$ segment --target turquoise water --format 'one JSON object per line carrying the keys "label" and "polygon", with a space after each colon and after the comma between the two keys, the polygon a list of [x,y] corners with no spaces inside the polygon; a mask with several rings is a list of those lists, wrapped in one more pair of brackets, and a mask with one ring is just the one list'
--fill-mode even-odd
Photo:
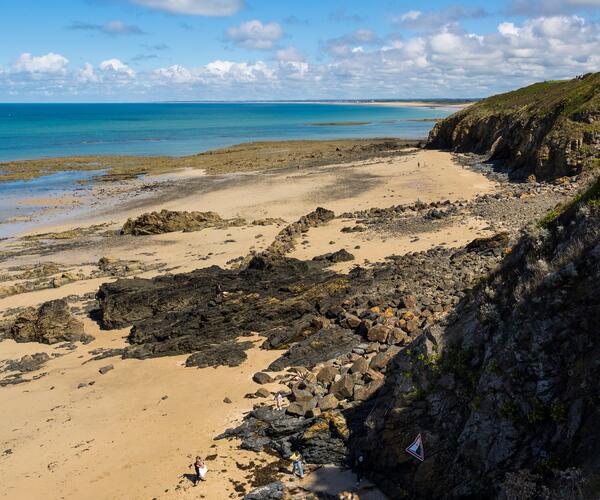
{"label": "turquoise water", "polygon": [[[41,210],[45,207],[37,203],[33,206],[27,204],[27,198],[48,198],[59,197],[67,194],[72,196],[74,192],[88,190],[92,186],[79,181],[86,181],[103,174],[104,170],[94,171],[62,171],[28,180],[23,180],[0,182],[0,225],[17,216],[34,214],[37,210]],[[0,236],[4,236],[9,227],[0,227]]]}
{"label": "turquoise water", "polygon": [[[440,108],[381,107],[383,106],[288,103],[137,103],[133,104],[0,104],[0,161],[78,155],[166,155],[181,156],[244,142],[263,140],[354,138],[363,137],[397,137],[410,139],[425,138],[434,122],[421,120],[448,116],[453,110]],[[365,124],[347,126],[310,126],[314,123],[369,122]]]}

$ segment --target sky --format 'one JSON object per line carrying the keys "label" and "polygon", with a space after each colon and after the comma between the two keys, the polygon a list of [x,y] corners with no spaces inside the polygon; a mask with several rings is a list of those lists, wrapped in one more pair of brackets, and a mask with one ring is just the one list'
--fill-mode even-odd
{"label": "sky", "polygon": [[428,0],[10,0],[1,0],[0,33],[0,102],[102,102],[180,100],[359,99],[378,98],[477,98],[513,89],[541,80],[562,79],[600,70],[600,0]]}

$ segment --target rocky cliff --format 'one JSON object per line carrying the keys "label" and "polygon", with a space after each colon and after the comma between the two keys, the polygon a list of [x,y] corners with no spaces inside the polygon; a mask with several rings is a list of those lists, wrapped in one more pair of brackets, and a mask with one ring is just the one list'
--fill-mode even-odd
{"label": "rocky cliff", "polygon": [[600,165],[600,73],[593,73],[568,81],[550,81],[536,84],[511,92],[487,98],[451,116],[437,124],[431,132],[426,147],[489,155],[490,159],[500,161],[508,166],[515,177],[526,177],[533,174],[539,179],[547,179],[576,174],[588,168]]}
{"label": "rocky cliff", "polygon": [[[367,453],[371,476],[394,498],[598,498],[600,487],[600,389],[597,383],[600,372],[600,296],[597,289],[600,278],[600,180],[566,207],[553,212],[525,234],[496,271],[481,281],[462,301],[445,322],[428,329],[397,355],[388,368],[385,385],[375,400],[360,432],[353,437],[353,447]],[[425,462],[419,462],[404,451],[419,432],[424,440]]]}

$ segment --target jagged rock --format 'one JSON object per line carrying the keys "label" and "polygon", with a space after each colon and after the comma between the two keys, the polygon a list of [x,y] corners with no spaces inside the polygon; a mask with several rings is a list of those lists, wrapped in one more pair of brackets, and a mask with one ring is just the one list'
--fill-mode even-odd
{"label": "jagged rock", "polygon": [[47,353],[36,353],[32,355],[25,355],[18,360],[8,360],[5,371],[9,371],[26,372],[35,371],[41,369],[46,362],[51,358]]}
{"label": "jagged rock", "polygon": [[[231,341],[216,345],[206,346],[202,351],[193,354],[186,359],[186,366],[201,368],[223,366],[238,366],[244,362],[247,358],[245,351],[254,345],[250,342],[240,342]],[[143,351],[131,350],[125,353],[125,357],[147,357]]]}
{"label": "jagged rock", "polygon": [[318,261],[326,261],[331,263],[335,263],[351,261],[355,259],[354,255],[353,255],[343,248],[335,252],[328,253],[314,257],[313,260]]}
{"label": "jagged rock", "polygon": [[262,372],[258,372],[254,374],[253,378],[254,382],[255,382],[262,385],[262,384],[266,384],[274,382],[274,380],[269,374]]}
{"label": "jagged rock", "polygon": [[396,356],[401,349],[395,346],[390,346],[386,351],[380,352],[371,359],[369,367],[375,370],[380,370],[384,369],[391,360]]}
{"label": "jagged rock", "polygon": [[37,310],[28,310],[19,315],[10,329],[9,336],[17,342],[38,342],[48,344],[85,340],[91,336],[86,336],[82,323],[73,316],[66,301],[61,299],[43,303]]}
{"label": "jagged rock", "polygon": [[145,213],[135,218],[128,219],[121,230],[121,234],[129,234],[137,236],[142,235],[148,235],[165,233],[177,231],[196,231],[211,227],[216,227],[220,228],[245,224],[244,219],[237,219],[230,221],[222,219],[216,212],[191,212],[162,210],[158,212]]}
{"label": "jagged rock", "polygon": [[473,240],[465,247],[468,252],[483,252],[498,248],[506,248],[509,243],[509,236],[508,232],[501,232],[491,237],[485,238],[477,238]]}
{"label": "jagged rock", "polygon": [[382,379],[373,381],[368,384],[361,386],[357,386],[354,391],[353,398],[356,401],[366,401],[372,398],[383,385],[385,381]]}
{"label": "jagged rock", "polygon": [[391,328],[387,341],[389,344],[398,345],[406,344],[410,343],[413,339],[409,334],[400,328]]}
{"label": "jagged rock", "polygon": [[[229,364],[225,350],[218,346],[254,331],[268,332],[277,328],[299,329],[315,316],[318,307],[339,300],[338,296],[345,294],[349,286],[347,278],[325,271],[317,264],[302,262],[295,259],[263,257],[252,259],[247,269],[224,270],[215,266],[177,275],[168,275],[150,279],[122,279],[102,285],[98,293],[101,325],[107,328],[120,328],[133,324],[128,340],[133,345],[126,355],[139,358],[208,350],[213,355],[223,352],[222,362]],[[312,364],[329,359],[329,353],[353,348],[353,337],[342,330],[327,334],[315,334],[314,347],[308,341],[305,348],[301,346],[272,365],[276,371],[290,365]],[[239,349],[228,343],[226,348],[237,355]],[[191,359],[201,359],[203,355],[199,354]]]}
{"label": "jagged rock", "polygon": [[366,358],[362,357],[359,357],[353,364],[350,369],[350,373],[356,373],[361,374],[361,375],[366,373],[369,367],[369,363]]}
{"label": "jagged rock", "polygon": [[333,410],[338,407],[339,401],[337,397],[333,394],[329,394],[318,400],[318,407],[323,411]]}
{"label": "jagged rock", "polygon": [[328,384],[332,383],[337,375],[339,375],[339,370],[332,366],[324,366],[317,374],[317,380],[324,384]]}
{"label": "jagged rock", "polygon": [[243,498],[245,500],[282,500],[284,497],[284,493],[285,489],[284,485],[281,481],[277,481],[267,485],[259,487],[246,494]]}
{"label": "jagged rock", "polygon": [[292,415],[299,416],[303,417],[311,410],[316,406],[316,398],[312,398],[308,400],[297,401],[292,403],[288,406],[286,410],[287,414]]}
{"label": "jagged rock", "polygon": [[352,397],[354,389],[355,382],[350,375],[344,375],[338,381],[333,383],[330,389],[330,393],[336,396],[340,400],[344,399],[348,399]]}
{"label": "jagged rock", "polygon": [[314,335],[292,346],[289,351],[269,366],[269,371],[279,371],[287,366],[300,365],[311,368],[318,364],[351,352],[362,340],[360,336],[346,330],[339,328],[322,329]]}
{"label": "jagged rock", "polygon": [[377,324],[369,329],[367,335],[368,340],[372,341],[376,341],[381,343],[385,343],[389,334],[390,329],[387,325]]}

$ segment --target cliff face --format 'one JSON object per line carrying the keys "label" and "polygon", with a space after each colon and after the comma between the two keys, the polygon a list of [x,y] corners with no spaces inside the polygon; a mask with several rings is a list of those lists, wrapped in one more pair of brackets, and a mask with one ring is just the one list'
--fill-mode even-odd
{"label": "cliff face", "polygon": [[[395,358],[382,389],[364,423],[364,433],[355,437],[353,448],[365,451],[372,468],[372,477],[395,498],[597,498],[600,491],[600,388],[597,383],[600,373],[600,296],[600,180],[571,205],[551,214],[521,239],[496,273],[486,279],[466,296],[444,326],[426,331]],[[418,462],[404,451],[419,432],[423,437],[426,461]]]}
{"label": "cliff face", "polygon": [[538,179],[547,179],[576,174],[587,168],[600,165],[600,73],[594,73],[568,81],[555,81],[539,83],[516,91],[491,97],[450,116],[436,125],[429,135],[427,147],[489,155],[490,159],[505,162],[516,177],[525,177],[533,173]]}

